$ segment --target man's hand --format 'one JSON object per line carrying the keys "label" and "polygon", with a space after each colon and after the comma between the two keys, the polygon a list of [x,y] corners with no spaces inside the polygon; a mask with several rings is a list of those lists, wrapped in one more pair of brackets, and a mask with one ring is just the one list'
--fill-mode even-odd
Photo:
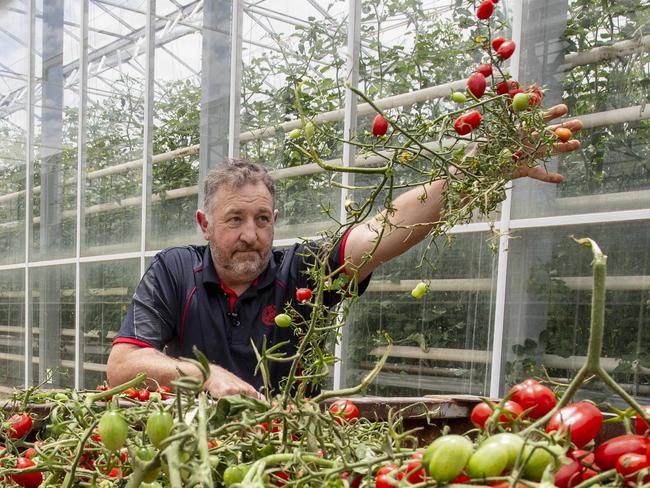
{"label": "man's hand", "polygon": [[[561,174],[547,171],[547,169],[541,166],[536,166],[530,167],[524,162],[518,168],[512,178],[518,178],[527,176],[531,178],[550,183],[560,183],[565,180]],[[569,152],[579,149],[581,145],[579,140],[572,139],[566,142],[559,142],[554,145],[554,154]],[[559,104],[549,109],[544,115],[545,122],[548,122],[556,118],[564,116],[568,111],[567,105]],[[582,128],[582,122],[578,120],[574,119],[560,124],[549,125],[548,130],[553,131],[559,127],[564,127],[569,129],[574,133],[578,131]]]}
{"label": "man's hand", "polygon": [[221,367],[214,364],[210,364],[210,375],[208,379],[204,384],[204,388],[212,397],[217,398],[233,395],[241,394],[259,399],[264,397],[249,384],[242,380],[232,373]]}

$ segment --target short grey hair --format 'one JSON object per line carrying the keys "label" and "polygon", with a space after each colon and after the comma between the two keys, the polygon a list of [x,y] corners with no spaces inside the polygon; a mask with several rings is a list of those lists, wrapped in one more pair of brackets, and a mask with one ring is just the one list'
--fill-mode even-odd
{"label": "short grey hair", "polygon": [[261,182],[265,185],[274,200],[275,190],[273,181],[267,170],[262,166],[245,159],[230,159],[213,168],[207,173],[204,184],[203,209],[209,217],[212,212],[214,201],[214,197],[220,187],[225,187],[231,189],[238,189],[249,184],[255,185]]}

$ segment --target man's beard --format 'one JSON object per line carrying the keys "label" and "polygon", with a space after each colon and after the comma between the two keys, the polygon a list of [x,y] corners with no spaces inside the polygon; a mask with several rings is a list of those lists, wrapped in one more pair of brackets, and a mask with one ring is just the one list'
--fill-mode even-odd
{"label": "man's beard", "polygon": [[272,250],[271,247],[264,251],[256,250],[258,249],[251,250],[245,254],[236,253],[231,257],[224,254],[216,245],[214,241],[210,241],[210,248],[213,259],[217,268],[225,269],[230,273],[243,278],[247,277],[253,279],[260,275],[266,268],[269,262]]}

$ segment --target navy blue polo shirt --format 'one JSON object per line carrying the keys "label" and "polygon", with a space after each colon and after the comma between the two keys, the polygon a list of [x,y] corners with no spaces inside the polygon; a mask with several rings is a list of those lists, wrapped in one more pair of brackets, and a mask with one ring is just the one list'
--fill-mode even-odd
{"label": "navy blue polo shirt", "polygon": [[[117,337],[112,343],[129,343],[144,347],[153,347],[175,357],[195,358],[191,348],[196,345],[210,361],[223,367],[258,389],[263,385],[261,375],[254,373],[257,361],[251,342],[261,351],[264,337],[268,347],[281,342],[290,341],[284,351],[289,355],[295,351],[298,339],[294,327],[280,328],[275,325],[274,318],[277,313],[282,313],[286,303],[290,302],[303,316],[309,317],[310,307],[298,304],[295,298],[295,289],[302,287],[313,287],[306,273],[319,242],[294,244],[288,248],[273,250],[269,266],[240,297],[221,282],[214,267],[209,246],[185,246],[168,248],[157,254],[138,285]],[[276,390],[280,381],[289,373],[290,363],[273,361],[269,364],[271,385]],[[346,234],[330,255],[328,262],[331,269],[337,269],[343,261]],[[363,293],[369,281],[368,277],[359,287],[359,293]],[[333,293],[329,300],[332,306],[338,298]]]}

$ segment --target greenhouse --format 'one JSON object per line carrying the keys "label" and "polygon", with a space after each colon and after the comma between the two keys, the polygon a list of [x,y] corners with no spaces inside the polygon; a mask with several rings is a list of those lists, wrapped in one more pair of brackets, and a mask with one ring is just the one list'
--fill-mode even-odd
{"label": "greenhouse", "polygon": [[[173,246],[207,245],[195,215],[203,208],[206,174],[230,159],[244,159],[265,166],[275,185],[274,247],[285,250],[300,243],[341,238],[390,205],[403,193],[443,177],[455,190],[443,199],[446,210],[423,241],[377,268],[360,296],[324,313],[328,325],[316,351],[322,363],[312,369],[326,391],[364,386],[362,393],[383,398],[440,396],[501,398],[530,376],[560,389],[576,376],[589,357],[594,291],[592,266],[599,259],[575,239],[592,238],[607,256],[603,339],[599,365],[639,404],[650,403],[650,111],[650,3],[646,0],[605,1],[409,0],[7,0],[0,3],[0,359],[0,399],[33,387],[46,391],[87,391],[107,383],[107,361],[141,279],[160,252]],[[582,385],[576,397],[622,409],[626,402],[597,377]],[[570,135],[582,144],[578,150],[556,150],[560,134],[540,128],[546,124],[570,124],[579,119],[583,129]],[[536,160],[543,169],[565,177],[559,185],[533,178],[511,178],[517,165]],[[316,294],[287,308],[289,326],[299,318],[304,302],[320,303]],[[569,112],[556,120],[544,120],[543,110],[565,103]],[[459,129],[454,119],[476,109],[479,121]],[[467,81],[487,62],[480,93]],[[319,285],[348,297],[333,274]],[[463,179],[448,168],[458,163]],[[378,112],[386,128],[376,128]]]}

